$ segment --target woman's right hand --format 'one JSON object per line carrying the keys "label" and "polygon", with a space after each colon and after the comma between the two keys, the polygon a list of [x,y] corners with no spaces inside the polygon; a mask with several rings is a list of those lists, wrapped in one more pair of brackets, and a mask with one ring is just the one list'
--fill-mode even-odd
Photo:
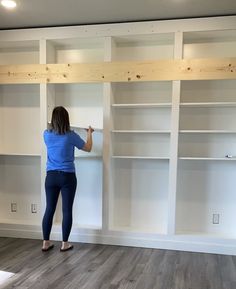
{"label": "woman's right hand", "polygon": [[87,132],[92,133],[94,132],[94,130],[90,125],[87,131]]}

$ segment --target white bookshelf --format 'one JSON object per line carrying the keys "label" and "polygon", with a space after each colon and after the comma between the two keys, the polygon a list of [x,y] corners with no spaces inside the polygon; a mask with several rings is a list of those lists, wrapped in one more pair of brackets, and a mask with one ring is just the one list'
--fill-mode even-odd
{"label": "white bookshelf", "polygon": [[[48,120],[50,123],[51,112],[54,106],[64,106],[69,113],[70,118],[71,128],[77,133],[86,141],[86,129],[90,126],[95,128],[93,135],[93,147],[90,153],[75,149],[75,160],[78,185],[74,205],[73,218],[75,226],[86,229],[91,227],[102,228],[102,189],[103,169],[102,165],[103,137],[103,84],[90,83],[92,84],[81,83],[83,84],[48,84],[48,102],[50,103],[48,111]],[[77,63],[100,62],[104,60],[104,39],[80,38],[74,39],[67,39],[47,41],[47,63]],[[60,223],[62,218],[61,209],[61,199],[56,212],[55,223]]]}
{"label": "white bookshelf", "polygon": [[[31,224],[40,225],[41,223],[40,206],[40,191],[41,187],[40,180],[40,157],[22,155],[22,156],[9,155],[5,156],[0,155],[0,197],[1,201],[0,220],[1,224],[7,223],[8,224]],[[37,213],[31,213],[31,204],[37,204]],[[16,212],[11,212],[11,206],[12,202],[17,204]]]}
{"label": "white bookshelf", "polygon": [[[236,111],[235,106],[236,98],[235,94],[236,84],[235,80],[201,80],[197,81],[182,81],[181,85],[179,125],[178,164],[178,173],[176,195],[176,233],[181,235],[190,236],[195,236],[200,239],[211,238],[217,242],[222,238],[235,239],[236,233],[231,217],[232,212],[236,209],[234,198],[235,175],[234,171],[235,161],[236,128],[234,120]],[[228,31],[225,33],[221,31],[188,32],[184,34],[183,49],[183,58],[187,58],[236,57],[235,48],[236,42],[235,31]],[[214,224],[212,216],[216,214],[220,220]],[[231,154],[231,158],[225,157]]]}
{"label": "white bookshelf", "polygon": [[[234,221],[236,206],[235,194],[236,126],[236,80],[206,80],[180,81],[123,82],[113,83],[35,84],[0,85],[0,236],[33,237],[41,238],[41,221],[45,206],[44,185],[46,161],[46,150],[41,136],[50,121],[53,107],[59,105],[65,106],[70,115],[71,127],[85,139],[87,126],[91,125],[95,130],[93,134],[94,145],[91,153],[76,152],[75,159],[78,183],[73,215],[74,221],[71,240],[76,241],[136,246],[228,254],[235,254],[236,231]],[[0,64],[95,63],[106,61],[150,61],[162,59],[236,57],[236,17],[230,17],[135,23],[56,28],[18,31],[0,31]],[[60,240],[61,204],[61,199],[55,218],[52,233],[53,238]],[[212,214],[219,214],[219,224],[212,224]],[[37,204],[38,214],[31,214],[31,204]],[[17,203],[17,212],[11,212],[11,203]]]}
{"label": "white bookshelf", "polygon": [[124,227],[128,230],[136,232],[142,232],[151,231],[157,234],[167,234],[167,214],[168,200],[167,196],[168,184],[168,169],[169,171],[168,161],[158,158],[123,157],[121,158],[114,158],[112,164],[112,170],[113,190],[112,203],[110,206],[112,216],[111,217],[110,229],[119,231]]}
{"label": "white bookshelf", "polygon": [[[38,84],[17,84],[13,85],[1,85],[0,88],[0,177],[0,224],[40,225],[41,221],[41,214],[40,216],[41,202],[40,164],[41,148],[40,123],[40,90]],[[39,63],[39,41],[34,41],[0,41],[0,65],[21,64],[35,64]],[[31,213],[31,204],[37,204],[37,213]],[[11,205],[17,203],[16,212],[12,212]]]}
{"label": "white bookshelf", "polygon": [[[112,84],[111,103],[111,164],[112,176],[110,206],[109,227],[112,230],[119,231],[140,232],[138,233],[150,232],[158,234],[167,234],[168,194],[170,143],[170,129],[172,98],[172,82],[149,82],[147,83],[120,83]],[[151,37],[142,35],[130,37],[118,37],[114,39],[112,50],[112,61],[162,59],[173,58],[174,50],[174,34],[155,34]],[[159,187],[154,184],[160,180]],[[146,187],[148,182],[148,190]]]}
{"label": "white bookshelf", "polygon": [[[235,196],[233,188],[235,184],[235,175],[234,171],[235,163],[229,160],[223,161],[209,159],[199,160],[192,159],[187,161],[183,160],[180,160],[178,174],[177,201],[177,205],[176,228],[177,232],[183,231],[187,234],[199,234],[199,231],[207,236],[212,234],[230,236],[235,240],[236,233],[231,215],[235,209]],[[220,218],[219,224],[213,224],[212,222],[213,214],[219,214]]]}

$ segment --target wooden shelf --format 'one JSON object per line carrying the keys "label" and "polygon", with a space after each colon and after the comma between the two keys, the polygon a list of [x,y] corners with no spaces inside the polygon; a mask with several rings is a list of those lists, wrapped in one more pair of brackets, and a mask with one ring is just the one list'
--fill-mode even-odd
{"label": "wooden shelf", "polygon": [[[85,130],[89,128],[87,127],[82,127],[74,125],[70,125],[71,128],[78,130]],[[94,130],[96,132],[102,132],[103,130],[103,128],[98,128],[91,126]]]}
{"label": "wooden shelf", "polygon": [[172,132],[169,130],[113,130],[110,132],[115,133],[134,133],[149,134],[169,134]]}
{"label": "wooden shelf", "polygon": [[[85,130],[89,128],[87,127],[82,127],[74,124],[70,124],[70,126],[72,129],[81,130]],[[103,128],[99,128],[91,126],[94,130],[96,132],[102,132],[103,130]],[[47,124],[50,125],[50,122]]]}
{"label": "wooden shelf", "polygon": [[112,226],[109,228],[111,231],[124,232],[145,233],[150,234],[161,235],[165,235],[168,233],[165,230],[157,228],[134,227],[128,226]]}
{"label": "wooden shelf", "polygon": [[171,107],[171,103],[136,103],[132,104],[128,103],[130,104],[112,104],[112,107],[117,108],[156,108],[161,107],[159,108],[164,107]]}
{"label": "wooden shelf", "polygon": [[7,225],[5,224],[14,225],[21,225],[25,226],[23,225],[36,226],[41,226],[41,217],[38,222],[36,221],[31,221],[24,219],[0,219],[0,225]]}
{"label": "wooden shelf", "polygon": [[217,233],[212,233],[197,231],[177,231],[175,235],[178,237],[197,238],[218,239],[222,241],[222,239],[228,240],[235,239],[236,237],[235,235],[228,234],[228,235]]}
{"label": "wooden shelf", "polygon": [[76,159],[81,158],[85,159],[86,158],[91,158],[89,159],[94,158],[102,158],[102,155],[90,154],[89,152],[88,155],[75,155],[75,157]]}
{"label": "wooden shelf", "polygon": [[151,159],[156,160],[169,160],[169,157],[163,157],[147,156],[124,156],[122,155],[118,156],[114,156],[113,154],[112,158],[115,159],[145,159],[150,160],[148,159],[153,160]]}
{"label": "wooden shelf", "polygon": [[[102,228],[102,226],[96,225],[80,224],[75,223],[74,225],[73,223],[73,226],[72,231],[73,229],[90,230],[96,230],[100,231]],[[54,221],[53,226],[60,228],[61,228],[61,222],[55,222]]]}
{"label": "wooden shelf", "polygon": [[236,107],[236,102],[201,102],[197,103],[198,102],[194,103],[180,103],[180,106],[183,107],[232,107],[232,106]]}
{"label": "wooden shelf", "polygon": [[17,156],[32,157],[41,157],[41,156],[40,154],[28,153],[13,153],[8,152],[4,153],[0,153],[0,156]]}
{"label": "wooden shelf", "polygon": [[179,157],[180,160],[201,160],[216,161],[236,161],[236,157],[229,158],[223,157]]}
{"label": "wooden shelf", "polygon": [[210,134],[236,134],[236,129],[235,131],[231,130],[179,130],[179,133],[195,133]]}

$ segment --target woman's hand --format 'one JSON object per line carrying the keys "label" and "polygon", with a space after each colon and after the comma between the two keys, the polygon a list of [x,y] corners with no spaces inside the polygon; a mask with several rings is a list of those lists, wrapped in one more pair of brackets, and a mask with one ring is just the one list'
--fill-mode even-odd
{"label": "woman's hand", "polygon": [[93,133],[94,131],[94,129],[90,126],[89,125],[88,132]]}
{"label": "woman's hand", "polygon": [[88,129],[86,129],[87,133],[87,140],[82,150],[89,152],[91,151],[93,143],[92,138],[92,134],[94,131],[94,130],[90,125]]}

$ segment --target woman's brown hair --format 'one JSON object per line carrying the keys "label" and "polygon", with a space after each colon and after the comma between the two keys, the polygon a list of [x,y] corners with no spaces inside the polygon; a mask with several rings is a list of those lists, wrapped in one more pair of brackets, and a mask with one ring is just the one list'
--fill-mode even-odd
{"label": "woman's brown hair", "polygon": [[53,109],[51,121],[51,130],[59,134],[65,134],[70,131],[70,128],[69,115],[67,111],[64,107],[60,106],[58,106]]}

